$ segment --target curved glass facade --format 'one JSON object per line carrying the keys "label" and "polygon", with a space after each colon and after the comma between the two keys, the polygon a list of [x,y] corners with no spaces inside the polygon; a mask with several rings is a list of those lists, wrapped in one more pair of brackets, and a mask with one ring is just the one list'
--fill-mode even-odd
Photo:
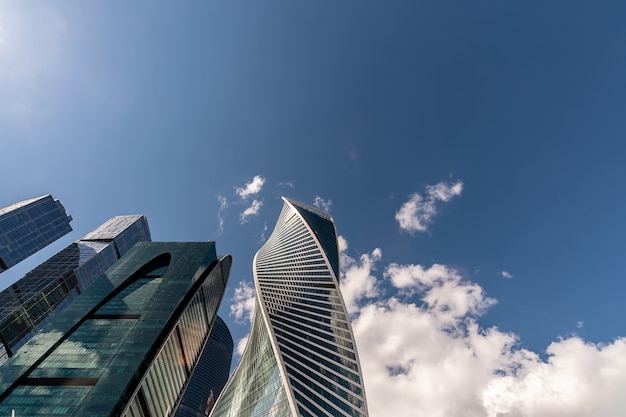
{"label": "curved glass facade", "polygon": [[[239,365],[217,402],[212,417],[244,417],[264,415],[327,416],[364,417],[368,415],[359,361],[349,319],[339,288],[339,256],[334,222],[331,216],[312,207],[284,198],[284,205],[272,235],[257,253],[254,262],[255,285],[257,293],[257,308],[248,345]],[[276,402],[282,404],[280,408],[260,407],[256,404],[272,404]],[[287,396],[282,402],[277,400],[282,395]],[[260,378],[252,370],[266,376]]]}
{"label": "curved glass facade", "polygon": [[78,296],[133,246],[137,242],[151,240],[149,227],[145,215],[130,215],[113,217],[79,240],[75,242],[40,265],[0,293],[0,365],[11,356]]}
{"label": "curved glass facade", "polygon": [[232,337],[224,321],[218,315],[213,324],[209,338],[204,348],[197,365],[194,369],[179,405],[174,415],[176,417],[206,417],[211,410],[217,398],[228,380],[232,359],[234,345]]}
{"label": "curved glass facade", "polygon": [[262,315],[257,304],[253,324],[245,352],[237,368],[231,377],[214,407],[211,416],[229,417],[242,416],[252,417],[261,416],[269,416],[284,417],[293,416],[287,397],[284,384],[272,346],[269,334],[263,322]]}
{"label": "curved glass facade", "polygon": [[224,292],[231,265],[231,256],[217,257],[214,242],[199,243],[139,243],[98,279],[62,313],[3,365],[0,375],[0,415],[10,415],[13,409],[18,416],[123,416],[164,417],[171,416],[190,377],[206,342]]}

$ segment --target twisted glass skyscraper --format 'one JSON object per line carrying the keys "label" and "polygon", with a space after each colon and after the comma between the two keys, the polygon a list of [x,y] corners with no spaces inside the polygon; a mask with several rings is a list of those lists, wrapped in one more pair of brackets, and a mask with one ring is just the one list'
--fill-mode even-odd
{"label": "twisted glass skyscraper", "polygon": [[211,417],[294,416],[312,417],[323,416],[363,417],[368,415],[360,366],[349,319],[339,288],[339,261],[336,231],[332,217],[327,213],[283,197],[284,204],[273,233],[256,255],[253,266],[256,291],[256,309],[249,341],[240,363],[215,404]]}

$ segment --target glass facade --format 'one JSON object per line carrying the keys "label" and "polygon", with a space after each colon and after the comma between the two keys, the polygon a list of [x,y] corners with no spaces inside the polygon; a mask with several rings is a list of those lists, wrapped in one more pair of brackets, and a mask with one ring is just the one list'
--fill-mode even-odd
{"label": "glass facade", "polygon": [[284,198],[284,205],[272,234],[255,256],[253,268],[257,295],[257,307],[249,341],[240,363],[218,400],[211,417],[293,416],[364,417],[368,415],[359,361],[348,315],[339,288],[339,261],[337,240],[334,222],[331,216],[312,207]]}
{"label": "glass facade", "polygon": [[174,415],[176,417],[207,417],[228,379],[231,365],[234,345],[232,337],[224,321],[217,315],[211,331],[210,335],[183,395],[180,403]]}
{"label": "glass facade", "polygon": [[172,414],[205,346],[225,289],[231,266],[231,256],[216,257],[214,242],[194,243],[140,243],[135,246],[16,354],[2,365],[0,376],[0,415],[10,415],[14,409],[17,416],[72,416],[76,417],[123,416],[168,417]]}
{"label": "glass facade", "polygon": [[79,295],[136,243],[140,241],[151,241],[150,232],[146,217],[141,215],[115,216],[95,230],[63,250],[27,274],[11,286],[0,292],[0,365],[57,314],[65,308]]}
{"label": "glass facade", "polygon": [[66,212],[62,204],[50,195],[25,200],[7,207],[0,209],[0,272],[13,266],[71,231],[70,221],[73,219]]}
{"label": "glass facade", "polygon": [[278,364],[272,346],[269,334],[265,326],[257,303],[253,325],[244,354],[240,362],[217,401],[211,415],[223,417],[248,416],[250,417],[265,416],[286,417],[294,415],[288,401],[284,381],[280,373]]}

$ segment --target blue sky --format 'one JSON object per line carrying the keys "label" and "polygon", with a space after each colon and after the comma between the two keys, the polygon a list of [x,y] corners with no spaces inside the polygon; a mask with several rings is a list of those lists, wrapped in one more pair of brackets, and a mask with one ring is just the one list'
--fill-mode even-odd
{"label": "blue sky", "polygon": [[[0,207],[48,192],[60,199],[73,217],[74,232],[45,251],[0,276],[0,288],[115,214],[147,214],[155,241],[217,240],[218,251],[234,255],[234,266],[222,313],[237,340],[247,335],[246,292],[239,282],[252,282],[251,259],[273,228],[284,195],[309,204],[328,204],[347,249],[342,254],[345,294],[353,305],[354,326],[365,371],[371,415],[382,416],[384,397],[397,396],[393,415],[558,416],[618,415],[626,404],[616,387],[626,384],[626,344],[623,237],[626,233],[626,118],[626,31],[623,24],[626,8],[621,2],[535,1],[424,2],[262,1],[188,1],[181,5],[146,1],[0,3]],[[255,208],[242,224],[241,214],[256,202]],[[241,306],[239,323],[229,309]]]}

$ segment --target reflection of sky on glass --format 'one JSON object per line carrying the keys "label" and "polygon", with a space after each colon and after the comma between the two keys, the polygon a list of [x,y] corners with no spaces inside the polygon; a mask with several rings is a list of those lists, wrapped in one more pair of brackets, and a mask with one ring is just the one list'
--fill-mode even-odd
{"label": "reflection of sky on glass", "polygon": [[43,376],[47,376],[47,370],[55,370],[59,368],[59,364],[68,358],[74,358],[73,362],[66,362],[65,366],[70,365],[69,367],[77,369],[100,369],[107,364],[102,363],[98,354],[95,349],[87,349],[82,342],[69,340],[65,340],[55,350],[52,354],[37,367],[30,376],[32,377]]}
{"label": "reflection of sky on glass", "polygon": [[163,279],[158,278],[154,279],[138,279],[122,291],[97,311],[97,314],[141,314],[144,312],[158,287],[161,283]]}

